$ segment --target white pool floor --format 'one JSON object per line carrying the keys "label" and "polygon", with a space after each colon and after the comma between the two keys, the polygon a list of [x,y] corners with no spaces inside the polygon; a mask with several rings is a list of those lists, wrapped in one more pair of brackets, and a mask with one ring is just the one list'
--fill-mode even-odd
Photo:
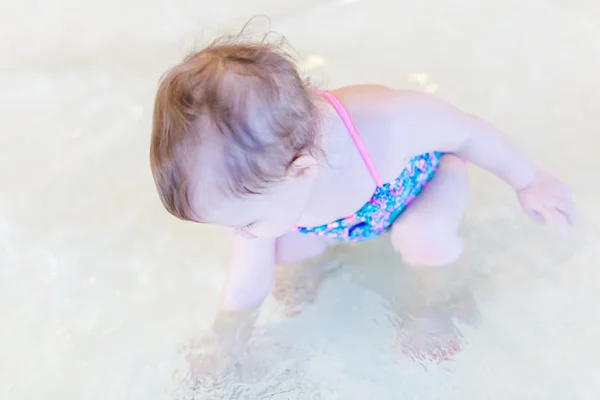
{"label": "white pool floor", "polygon": [[[0,391],[0,398],[9,400],[298,399],[444,399],[600,399],[600,183],[600,4],[595,0],[335,0],[223,0],[33,1],[0,0],[0,21]],[[327,89],[353,83],[382,83],[393,87],[427,91],[500,126],[546,167],[571,184],[581,217],[569,238],[532,224],[522,215],[510,189],[491,176],[472,168],[471,200],[463,229],[468,240],[467,253],[455,268],[423,276],[407,270],[384,239],[346,250],[345,266],[323,283],[313,304],[294,317],[285,317],[285,307],[272,296],[265,302],[249,355],[234,378],[216,387],[196,372],[194,356],[214,319],[229,241],[218,229],[178,221],[162,210],[149,171],[148,153],[152,103],[159,76],[187,52],[220,34],[239,28],[253,14],[271,15],[272,29],[286,36],[299,54],[302,67]],[[453,345],[445,356],[435,349],[450,341]],[[421,303],[423,285],[434,288]]]}

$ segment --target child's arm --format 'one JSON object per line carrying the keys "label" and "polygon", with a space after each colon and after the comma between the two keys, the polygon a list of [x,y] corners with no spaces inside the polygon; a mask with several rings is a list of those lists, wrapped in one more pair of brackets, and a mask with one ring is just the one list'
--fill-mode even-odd
{"label": "child's arm", "polygon": [[244,310],[259,306],[269,293],[274,279],[275,263],[275,238],[265,238],[247,239],[233,234],[233,246],[228,267],[226,281],[222,293],[220,304],[220,308],[223,312]]}
{"label": "child's arm", "polygon": [[196,367],[200,369],[203,374],[214,374],[218,376],[227,373],[236,362],[244,357],[246,353],[246,347],[253,331],[258,314],[259,306],[270,291],[275,269],[275,240],[261,238],[250,240],[233,234],[233,245],[228,268],[226,280],[221,297],[219,311],[213,323],[212,334],[208,338],[216,340],[208,355],[208,357],[202,358]]}
{"label": "child's arm", "polygon": [[527,187],[534,179],[538,168],[533,161],[499,130],[489,123],[463,112],[444,102],[426,94],[415,92],[394,91],[386,96],[395,103],[395,112],[392,117],[397,132],[401,132],[401,143],[408,147],[407,150],[414,155],[422,154],[433,150],[456,154],[474,164],[495,174],[517,190]]}
{"label": "child's arm", "polygon": [[384,95],[393,105],[394,114],[389,117],[396,132],[401,132],[400,142],[413,155],[422,154],[431,150],[453,153],[482,168],[486,169],[504,180],[516,190],[520,201],[526,213],[537,222],[549,221],[562,230],[566,230],[567,224],[573,221],[575,213],[569,190],[560,181],[537,167],[533,161],[500,131],[489,123],[459,110],[433,97],[422,93],[393,91],[393,94]]}

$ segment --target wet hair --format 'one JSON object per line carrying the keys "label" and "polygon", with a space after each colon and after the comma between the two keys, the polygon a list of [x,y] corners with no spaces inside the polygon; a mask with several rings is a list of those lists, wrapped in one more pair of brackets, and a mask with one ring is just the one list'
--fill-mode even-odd
{"label": "wet hair", "polygon": [[[215,189],[225,196],[244,196],[260,193],[271,184],[284,180],[287,170],[299,156],[317,152],[319,114],[314,102],[314,90],[308,81],[302,78],[293,59],[285,49],[285,42],[269,43],[265,40],[254,42],[237,35],[220,38],[205,48],[190,55],[164,75],[160,82],[154,106],[150,156],[152,172],[160,199],[167,210],[180,219],[197,221],[202,218],[192,210],[191,193],[195,186],[193,171],[202,168],[219,168],[220,174]],[[209,158],[213,165],[207,166]],[[203,195],[196,192],[194,197]]]}

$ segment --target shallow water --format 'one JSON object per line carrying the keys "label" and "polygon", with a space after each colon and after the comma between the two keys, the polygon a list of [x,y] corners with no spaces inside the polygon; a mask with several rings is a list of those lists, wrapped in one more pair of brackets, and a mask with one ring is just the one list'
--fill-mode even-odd
{"label": "shallow water", "polygon": [[[4,0],[0,20],[0,147],[0,399],[368,399],[600,399],[599,369],[600,212],[593,207],[600,205],[598,117],[600,110],[600,4],[591,0],[520,0],[324,1],[224,0],[216,3],[203,0],[95,1],[56,0],[50,3]],[[237,369],[217,383],[197,371],[210,344],[209,328],[215,313],[228,245],[227,236],[216,229],[179,222],[163,211],[155,193],[147,161],[152,100],[159,75],[188,51],[220,33],[239,28],[248,17],[261,12],[272,16],[272,29],[286,35],[300,55],[303,68],[325,87],[368,82],[431,92],[502,127],[545,166],[571,184],[582,218],[568,239],[531,223],[522,215],[510,190],[490,176],[473,168],[471,202],[463,229],[468,239],[467,255],[452,269],[418,274],[409,270],[395,256],[385,239],[343,250],[346,264],[323,283],[313,304],[294,317],[286,317],[286,307],[273,296],[265,302],[249,350]]]}

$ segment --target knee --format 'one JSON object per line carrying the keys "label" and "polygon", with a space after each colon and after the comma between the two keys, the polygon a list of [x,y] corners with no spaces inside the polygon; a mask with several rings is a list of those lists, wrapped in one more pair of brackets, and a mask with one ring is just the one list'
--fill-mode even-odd
{"label": "knee", "polygon": [[463,241],[455,232],[451,233],[436,232],[432,229],[417,228],[409,231],[402,229],[398,229],[392,232],[392,243],[395,249],[402,257],[404,261],[410,264],[425,266],[438,267],[444,266],[453,263],[459,258],[463,251]]}

